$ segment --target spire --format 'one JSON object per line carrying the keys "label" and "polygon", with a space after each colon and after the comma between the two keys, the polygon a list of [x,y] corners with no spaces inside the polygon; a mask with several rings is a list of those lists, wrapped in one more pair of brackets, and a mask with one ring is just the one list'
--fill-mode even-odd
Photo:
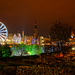
{"label": "spire", "polygon": [[37,29],[36,21],[35,20],[35,25],[34,29]]}
{"label": "spire", "polygon": [[37,38],[38,36],[38,34],[36,22],[35,20],[34,32],[34,37]]}
{"label": "spire", "polygon": [[36,22],[35,20],[35,24],[36,26]]}

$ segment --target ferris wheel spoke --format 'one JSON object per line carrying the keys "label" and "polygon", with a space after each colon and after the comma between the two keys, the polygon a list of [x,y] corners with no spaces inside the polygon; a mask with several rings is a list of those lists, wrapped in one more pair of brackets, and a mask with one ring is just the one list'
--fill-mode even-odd
{"label": "ferris wheel spoke", "polygon": [[5,38],[7,36],[1,35],[1,37]]}
{"label": "ferris wheel spoke", "polygon": [[0,28],[4,27],[3,26],[3,24],[1,24]]}
{"label": "ferris wheel spoke", "polygon": [[2,30],[6,28],[5,26],[4,28],[0,29]]}
{"label": "ferris wheel spoke", "polygon": [[0,36],[0,37],[2,40],[3,41],[5,40]]}
{"label": "ferris wheel spoke", "polygon": [[0,33],[0,35],[7,35],[7,33]]}
{"label": "ferris wheel spoke", "polygon": [[4,39],[5,39],[5,36],[1,35],[0,36],[1,37]]}
{"label": "ferris wheel spoke", "polygon": [[5,31],[0,31],[3,32],[7,32],[7,30],[3,30]]}

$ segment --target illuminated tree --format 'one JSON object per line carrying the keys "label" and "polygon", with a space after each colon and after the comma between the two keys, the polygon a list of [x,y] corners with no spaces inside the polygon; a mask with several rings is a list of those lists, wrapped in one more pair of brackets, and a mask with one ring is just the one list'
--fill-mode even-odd
{"label": "illuminated tree", "polygon": [[9,57],[11,55],[11,51],[9,45],[6,44],[6,45],[1,46],[0,49],[0,56],[3,57]]}
{"label": "illuminated tree", "polygon": [[30,45],[20,44],[16,45],[14,44],[11,48],[12,53],[12,57],[14,55],[15,57],[15,55],[19,56],[19,50],[21,55],[23,54],[36,55],[41,54],[42,53],[42,49],[40,45]]}
{"label": "illuminated tree", "polygon": [[0,57],[2,57],[2,46],[0,44]]}
{"label": "illuminated tree", "polygon": [[27,45],[26,50],[27,53],[28,51],[30,55],[36,55],[37,53],[37,55],[42,53],[42,50],[40,45],[29,45],[31,46]]}

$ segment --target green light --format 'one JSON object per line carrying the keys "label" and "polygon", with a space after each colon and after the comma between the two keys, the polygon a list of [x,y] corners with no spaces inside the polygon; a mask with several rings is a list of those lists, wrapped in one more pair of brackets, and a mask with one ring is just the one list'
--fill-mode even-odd
{"label": "green light", "polygon": [[19,45],[14,45],[11,47],[12,55],[13,57],[13,55],[17,55],[18,56],[19,55],[19,51],[21,51],[21,54],[28,53],[30,55],[38,55],[42,53],[42,49],[40,45],[29,45],[21,44],[17,44]]}

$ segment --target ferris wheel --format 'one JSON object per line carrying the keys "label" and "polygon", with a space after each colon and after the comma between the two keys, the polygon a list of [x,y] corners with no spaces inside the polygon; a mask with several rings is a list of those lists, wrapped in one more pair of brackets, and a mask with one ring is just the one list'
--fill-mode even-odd
{"label": "ferris wheel", "polygon": [[0,24],[0,43],[5,41],[7,37],[8,32],[6,27],[1,21]]}

